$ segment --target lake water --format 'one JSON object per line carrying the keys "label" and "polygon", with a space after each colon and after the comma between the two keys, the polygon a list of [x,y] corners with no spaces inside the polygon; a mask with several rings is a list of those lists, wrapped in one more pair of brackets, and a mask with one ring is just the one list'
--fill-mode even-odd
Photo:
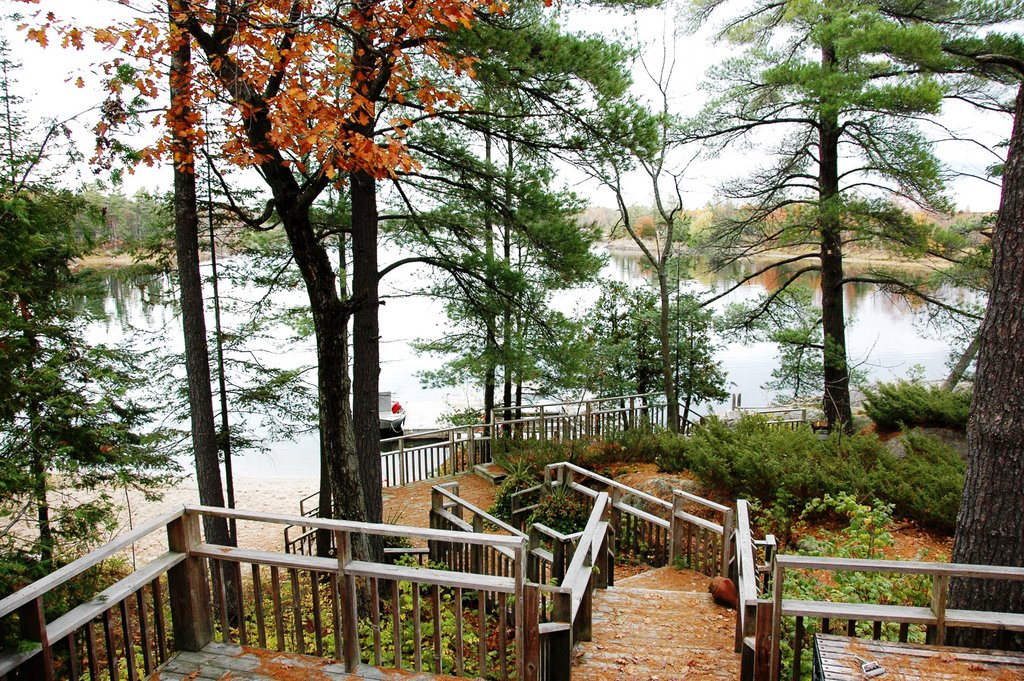
{"label": "lake water", "polygon": [[[415,267],[401,268],[382,282],[383,307],[380,312],[381,342],[380,390],[390,390],[408,411],[406,427],[417,429],[434,427],[442,413],[483,403],[480,391],[468,383],[454,388],[426,388],[421,385],[416,373],[439,366],[442,358],[416,355],[410,345],[415,339],[436,338],[451,331],[441,303],[416,295],[429,272]],[[906,377],[910,368],[920,364],[929,380],[945,377],[948,342],[924,332],[925,313],[878,291],[873,285],[847,286],[848,346],[850,361],[877,381]],[[170,281],[162,277],[129,280],[113,272],[107,278],[107,295],[102,302],[108,319],[89,328],[90,341],[115,341],[129,336],[136,330],[144,331],[142,347],[157,345],[180,352],[182,345],[179,320],[174,304],[144,304],[168,293]],[[745,344],[725,342],[719,354],[730,380],[730,392],[741,394],[744,406],[765,405],[772,397],[761,387],[770,380],[778,349],[771,343]],[[254,453],[237,457],[234,470],[239,477],[311,477],[318,468],[318,441],[315,433],[272,444],[270,454]],[[271,337],[257,346],[260,361],[287,368],[316,364],[313,339],[295,341],[293,332],[283,325],[271,329]],[[635,285],[649,285],[650,279],[637,254],[612,252],[601,276]],[[552,304],[570,314],[592,303],[599,296],[596,287],[557,293]],[[742,269],[723,275],[698,275],[683,285],[691,291],[723,290],[742,273]],[[769,289],[774,283],[763,277],[750,282],[715,305],[721,307],[730,302],[754,297]],[[264,294],[250,286],[221,284],[221,295],[226,299],[252,302]],[[272,298],[281,305],[302,306],[308,302],[300,285],[277,291]],[[226,313],[225,324],[229,328],[243,319],[242,314]],[[699,405],[699,413],[715,412],[724,405]],[[397,258],[399,254],[384,251],[381,258],[382,264]]]}

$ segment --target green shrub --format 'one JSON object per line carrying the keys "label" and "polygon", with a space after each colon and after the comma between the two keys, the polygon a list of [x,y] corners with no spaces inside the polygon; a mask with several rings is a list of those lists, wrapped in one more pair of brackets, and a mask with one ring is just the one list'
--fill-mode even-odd
{"label": "green shrub", "polygon": [[[860,503],[852,494],[842,493],[811,500],[800,516],[805,517],[826,514],[847,518],[847,524],[837,532],[823,531],[817,538],[806,537],[801,543],[799,554],[860,559],[878,559],[882,549],[895,545],[891,534],[893,506],[876,500],[872,505]],[[925,607],[929,604],[930,581],[926,576],[878,572],[830,572],[830,579],[822,579],[819,571],[791,571],[785,580],[784,598],[854,603],[870,603]],[[792,654],[796,633],[794,618],[786,617],[782,619],[782,634],[780,643],[783,672],[780,678],[792,678]],[[813,637],[822,625],[819,619],[805,629],[801,647],[807,651],[813,644]],[[811,655],[802,655],[799,679],[811,679]],[[872,621],[856,623],[856,635],[866,638],[873,638]],[[923,627],[914,626],[909,633],[911,642],[924,642]],[[884,638],[895,639],[899,624],[884,623]],[[830,633],[845,633],[847,621],[831,622]]]}
{"label": "green shrub", "polygon": [[541,523],[554,530],[563,534],[570,534],[581,531],[585,528],[589,515],[589,508],[580,494],[572,491],[569,487],[555,486],[551,493],[541,497],[537,507],[528,519],[528,524]]}
{"label": "green shrub", "polygon": [[512,522],[512,497],[518,492],[539,484],[539,480],[528,472],[516,471],[509,474],[501,484],[496,493],[495,500],[488,512],[495,517],[506,522]]}
{"label": "green shrub", "polygon": [[785,539],[797,515],[811,500],[826,495],[851,494],[860,499],[877,499],[894,504],[899,514],[945,532],[954,528],[963,482],[963,462],[955,451],[935,440],[919,435],[907,434],[908,454],[903,458],[896,457],[872,434],[849,436],[837,432],[822,440],[807,427],[790,429],[774,426],[762,416],[747,415],[731,426],[712,418],[695,429],[690,439],[657,460],[662,471],[678,471],[687,467],[704,486],[730,497],[743,497],[755,502],[764,520]]}
{"label": "green shrub", "polygon": [[939,386],[928,387],[913,381],[900,381],[895,383],[878,384],[875,390],[865,390],[864,410],[880,430],[890,431],[917,426],[947,427],[962,430],[966,430],[971,394],[966,390],[948,391]]}
{"label": "green shrub", "polygon": [[957,514],[961,501],[966,467],[962,457],[955,449],[937,439],[919,433],[909,432],[903,435],[906,445],[906,454],[903,458],[892,456],[874,473],[872,488],[875,495],[895,505],[902,516],[915,519],[926,526],[945,532],[955,531]]}

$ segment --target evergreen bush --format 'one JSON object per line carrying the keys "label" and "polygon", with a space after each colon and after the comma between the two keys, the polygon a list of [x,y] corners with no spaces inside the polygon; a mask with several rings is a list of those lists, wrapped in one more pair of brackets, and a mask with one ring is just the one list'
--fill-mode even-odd
{"label": "evergreen bush", "polygon": [[806,426],[791,429],[774,426],[764,416],[746,415],[733,425],[711,419],[695,429],[691,437],[670,452],[658,457],[661,471],[674,472],[689,469],[704,487],[717,491],[730,498],[741,497],[751,500],[765,513],[777,519],[784,536],[790,523],[812,499],[846,492],[862,500],[878,499],[894,504],[899,515],[948,532],[954,528],[963,482],[964,464],[957,452],[939,441],[919,434],[906,434],[908,454],[903,458],[893,455],[874,434],[848,436],[837,432],[822,440]]}
{"label": "evergreen bush", "polygon": [[881,383],[873,390],[865,390],[864,410],[880,430],[891,431],[918,426],[945,427],[966,431],[971,395],[967,390],[947,390],[939,386],[925,386],[915,381],[900,381],[895,383]]}

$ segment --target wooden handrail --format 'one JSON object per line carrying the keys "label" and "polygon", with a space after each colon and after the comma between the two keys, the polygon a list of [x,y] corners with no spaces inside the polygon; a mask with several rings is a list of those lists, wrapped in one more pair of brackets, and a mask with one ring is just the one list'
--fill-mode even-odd
{"label": "wooden handrail", "polygon": [[739,577],[737,587],[741,606],[757,600],[758,596],[757,592],[755,564],[753,554],[753,546],[751,535],[748,501],[741,499],[737,501],[736,546],[736,554],[738,558],[738,571]]}
{"label": "wooden handrail", "polygon": [[306,517],[283,514],[274,514],[216,507],[186,505],[184,511],[204,515],[285,525],[303,525],[311,528],[385,536],[440,540],[476,544],[497,545],[515,549],[525,546],[524,537],[489,534],[473,534],[428,528]]}
{"label": "wooden handrail", "polygon": [[59,585],[77,576],[152,533],[163,529],[171,522],[184,514],[187,507],[182,507],[148,522],[59,569],[41,579],[26,586],[0,601],[0,617],[6,616],[24,606]]}
{"label": "wooden handrail", "polygon": [[490,523],[514,536],[525,538],[528,535],[515,528],[474,505],[441,485],[437,485],[432,488],[432,491],[442,496],[485,520]]}
{"label": "wooden handrail", "polygon": [[611,479],[592,472],[569,462],[561,462],[563,463],[549,464],[547,468],[557,468],[561,467],[579,474],[596,481],[611,488],[615,488],[628,493],[639,498],[652,505],[659,506],[671,511],[672,506],[671,502],[666,501],[654,496],[629,487]]}
{"label": "wooden handrail", "polygon": [[857,559],[780,554],[776,558],[776,565],[781,569],[825,570],[851,572],[874,572],[931,575],[943,575],[949,577],[965,577],[1019,581],[1024,580],[1024,568],[1018,567],[912,561]]}
{"label": "wooden handrail", "polygon": [[[580,595],[578,587],[584,572],[584,567],[588,558],[593,559],[593,554],[601,543],[596,541],[599,529],[602,524],[607,525],[602,519],[610,506],[610,499],[607,493],[601,492],[595,502],[587,524],[577,544],[572,560],[566,570],[564,582],[572,587],[574,608],[578,607],[577,602]],[[591,572],[590,566],[586,565],[586,572]]]}

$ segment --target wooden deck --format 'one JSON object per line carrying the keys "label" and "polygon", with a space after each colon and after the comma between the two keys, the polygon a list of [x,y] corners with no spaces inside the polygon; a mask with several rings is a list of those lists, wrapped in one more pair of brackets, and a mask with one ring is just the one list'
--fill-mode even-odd
{"label": "wooden deck", "polygon": [[[665,572],[677,570],[669,567],[622,581],[622,585],[595,592],[593,609],[593,640],[582,644],[572,672],[573,681],[640,681],[655,680],[734,681],[739,678],[740,658],[733,651],[735,612],[713,603],[708,592],[665,591],[632,586],[649,582],[664,582]],[[707,584],[707,578],[692,573],[692,579]]]}
{"label": "wooden deck", "polygon": [[885,671],[877,677],[880,681],[893,678],[903,681],[1015,681],[1024,680],[1024,658],[1021,654],[879,641],[820,634],[815,637],[815,678],[824,681],[860,681],[866,677],[861,671],[861,665],[866,662],[879,664]]}
{"label": "wooden deck", "polygon": [[231,644],[211,643],[200,652],[179,652],[150,677],[148,681],[385,681],[454,681],[455,677],[363,666],[354,674],[345,673],[343,662],[302,655],[276,652]]}

